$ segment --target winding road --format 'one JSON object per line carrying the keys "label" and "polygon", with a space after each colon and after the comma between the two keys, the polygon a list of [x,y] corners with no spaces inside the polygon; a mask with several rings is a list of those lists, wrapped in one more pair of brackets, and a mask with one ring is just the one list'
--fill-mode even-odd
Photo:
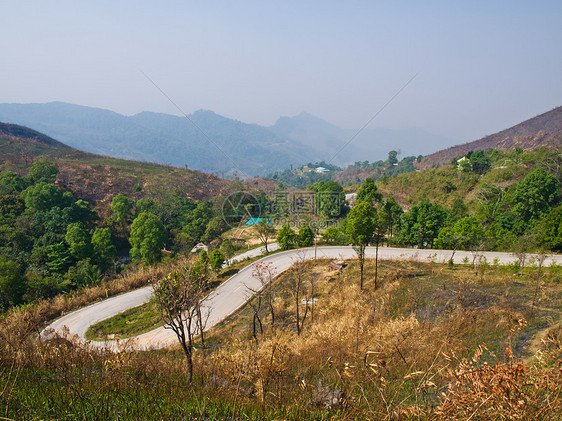
{"label": "winding road", "polygon": [[[256,264],[271,262],[277,275],[290,268],[299,258],[312,259],[315,255],[319,258],[342,259],[356,258],[356,254],[352,247],[346,246],[321,246],[323,247],[299,249],[286,251],[267,256],[247,266],[224,282],[208,295],[203,304],[203,311],[206,331],[211,328],[243,306],[257,289],[261,288],[261,283],[251,275]],[[88,342],[84,337],[89,326],[147,302],[152,294],[152,287],[145,287],[104,300],[72,312],[55,320],[41,332],[41,337],[47,339],[56,334],[68,335],[83,343]],[[148,332],[125,340],[95,341],[89,342],[91,346],[116,350],[122,349],[139,350],[158,349],[167,347],[177,341],[176,336],[171,330],[160,327]],[[451,257],[453,251],[447,250],[410,249],[379,247],[379,260],[405,260],[447,262]],[[480,252],[489,264],[495,261],[504,265],[518,260],[512,253],[490,252]],[[230,261],[238,261],[263,254],[265,250],[261,247],[235,257]],[[457,251],[454,255],[454,263],[460,263],[467,257],[471,262],[474,256],[471,252]],[[544,263],[545,267],[553,263],[562,264],[562,255],[548,255]],[[375,247],[367,247],[366,258],[375,258]],[[270,244],[268,250],[273,251],[279,248],[277,244]],[[529,254],[528,259],[535,257]]]}

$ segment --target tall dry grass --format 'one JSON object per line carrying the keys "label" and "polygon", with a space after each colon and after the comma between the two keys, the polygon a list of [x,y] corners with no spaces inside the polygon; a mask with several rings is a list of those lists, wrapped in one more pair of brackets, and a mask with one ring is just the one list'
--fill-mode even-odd
{"label": "tall dry grass", "polygon": [[[307,262],[307,274],[315,277],[314,286],[318,298],[313,318],[307,319],[299,336],[296,331],[293,297],[289,294],[295,274],[288,270],[276,283],[275,324],[264,322],[265,333],[252,340],[250,318],[244,318],[244,310],[229,324],[210,334],[210,348],[199,347],[194,353],[195,383],[187,387],[185,380],[186,366],[181,352],[115,353],[74,344],[62,338],[47,342],[37,342],[35,334],[48,315],[91,302],[78,296],[61,303],[59,298],[10,312],[0,324],[0,403],[13,406],[14,385],[25,370],[45,372],[69,389],[60,401],[84,399],[69,390],[96,388],[121,396],[136,391],[151,391],[161,400],[171,396],[203,403],[203,396],[212,397],[225,404],[234,416],[249,409],[253,415],[249,419],[489,419],[556,419],[562,409],[561,383],[561,334],[554,327],[546,334],[533,362],[523,361],[513,353],[525,307],[516,307],[511,275],[486,273],[476,277],[471,269],[446,269],[436,264],[384,263],[379,267],[379,287],[375,290],[369,280],[372,273],[367,269],[365,290],[361,291],[357,283],[357,266],[353,263],[341,273],[326,271],[327,261]],[[330,411],[315,406],[314,398],[319,380],[327,387],[343,390],[346,399],[338,410]],[[157,271],[140,270],[128,279],[118,280],[124,289],[143,284],[162,274]],[[491,347],[473,345],[484,338],[502,343],[503,352],[492,354]],[[178,404],[165,403],[170,414],[182,413]],[[100,298],[98,290],[88,292],[89,301]],[[270,310],[264,309],[264,321]],[[166,418],[155,412],[154,418]]]}
{"label": "tall dry grass", "polygon": [[[496,341],[510,340],[515,334],[510,330],[523,314],[516,309],[493,305],[483,306],[480,302],[483,288],[502,288],[507,280],[505,276],[475,275],[471,269],[449,272],[436,265],[402,264],[401,268],[391,265],[383,270],[381,286],[376,291],[368,285],[363,292],[356,283],[356,267],[340,274],[335,273],[316,281],[316,288],[321,292],[313,323],[309,323],[301,335],[297,335],[290,300],[277,300],[276,328],[269,329],[256,341],[251,340],[249,332],[238,331],[239,338],[228,342],[208,359],[205,372],[227,379],[233,394],[240,390],[252,391],[261,401],[274,406],[281,406],[290,402],[297,407],[306,407],[312,401],[319,380],[346,392],[347,400],[343,413],[352,418],[356,416],[367,419],[450,419],[456,407],[475,419],[497,419],[515,417],[507,408],[489,411],[485,401],[492,402],[493,386],[485,387],[477,393],[469,387],[475,385],[466,364],[478,369],[481,377],[485,375],[479,364],[484,364],[484,358],[467,363],[467,359],[474,351],[473,342],[491,335],[488,329],[495,329]],[[546,419],[560,413],[562,406],[559,381],[560,361],[552,358],[548,368],[532,368],[507,351],[496,362],[495,371],[505,373],[505,379],[518,375],[518,367],[535,374],[525,378],[522,384],[537,391],[526,395],[525,402],[517,409],[528,418]],[[427,302],[428,290],[415,279],[425,273],[443,290],[432,291],[434,302]],[[308,273],[322,273],[327,262],[309,263]],[[292,272],[288,271],[284,276],[290,290]],[[476,406],[465,404],[469,397]],[[549,351],[541,349],[544,360]],[[547,409],[537,410],[547,402]],[[451,355],[462,356],[452,360]]]}

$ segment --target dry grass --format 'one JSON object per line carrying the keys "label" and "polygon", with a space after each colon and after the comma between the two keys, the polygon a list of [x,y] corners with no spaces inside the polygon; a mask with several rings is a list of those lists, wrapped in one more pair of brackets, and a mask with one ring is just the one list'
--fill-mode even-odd
{"label": "dry grass", "polygon": [[[317,300],[313,314],[307,317],[301,336],[296,331],[292,290],[295,270],[286,271],[274,284],[275,325],[271,326],[268,308],[263,308],[264,334],[253,341],[248,307],[210,333],[207,348],[199,347],[195,353],[195,385],[185,385],[185,363],[180,352],[113,353],[88,349],[63,339],[42,343],[35,340],[39,322],[50,312],[61,311],[60,298],[13,311],[4,318],[0,327],[0,412],[0,417],[58,418],[69,401],[89,402],[88,392],[102,402],[107,413],[117,410],[143,420],[201,416],[211,419],[226,419],[231,416],[250,419],[469,419],[557,419],[562,408],[560,309],[562,285],[551,281],[547,272],[532,319],[528,317],[535,286],[532,268],[527,272],[488,267],[477,274],[470,268],[408,262],[383,262],[379,267],[379,289],[373,289],[371,264],[366,272],[366,287],[362,293],[357,284],[358,266],[353,262],[341,272],[327,271],[327,261],[306,262],[307,283],[313,283]],[[345,392],[345,404],[333,412],[311,405],[318,381]],[[134,275],[127,283],[146,282],[161,273],[148,270]],[[24,406],[25,399],[38,408],[57,407],[53,414]],[[33,384],[50,380],[62,393]],[[84,301],[71,296],[68,301],[75,306]],[[532,342],[540,333],[541,343]],[[98,297],[93,291],[87,296]]]}
{"label": "dry grass", "polygon": [[[520,347],[520,355],[505,363],[523,367],[521,359],[528,343],[518,344],[525,336],[528,340],[534,328],[516,334],[510,329],[523,318],[532,297],[532,280],[525,282],[526,291],[512,292],[512,301],[505,300],[505,293],[513,284],[513,274],[487,268],[483,276],[475,276],[471,268],[447,268],[443,265],[408,263],[383,263],[381,286],[375,291],[370,285],[362,292],[356,284],[357,270],[354,263],[342,273],[326,273],[327,260],[308,264],[308,273],[313,276],[319,300],[314,311],[314,321],[309,321],[302,336],[296,335],[293,304],[289,294],[276,301],[276,327],[268,329],[258,342],[251,342],[247,315],[242,311],[216,332],[214,337],[220,349],[213,356],[208,369],[244,389],[258,390],[272,406],[290,402],[302,408],[311,399],[319,379],[346,391],[348,398],[347,415],[378,419],[389,419],[415,417],[447,417],[451,414],[444,403],[452,380],[451,373],[462,366],[462,358],[468,358],[483,340],[490,341],[491,348],[502,350],[508,340],[513,349]],[[553,388],[557,383],[541,381],[535,384],[542,392],[555,395],[551,407],[540,416],[551,415],[561,408],[560,389]],[[549,283],[543,291],[545,297],[552,295],[555,299],[544,298],[544,313],[560,312],[560,302],[556,303],[561,285]],[[274,288],[287,293],[295,276],[294,271],[287,271]],[[264,326],[268,326],[268,315],[263,313]],[[528,399],[537,405],[538,394]],[[450,355],[459,355],[459,360],[451,360]],[[550,367],[557,365],[553,356]],[[264,395],[264,385],[270,385]],[[551,374],[543,374],[552,379]]]}

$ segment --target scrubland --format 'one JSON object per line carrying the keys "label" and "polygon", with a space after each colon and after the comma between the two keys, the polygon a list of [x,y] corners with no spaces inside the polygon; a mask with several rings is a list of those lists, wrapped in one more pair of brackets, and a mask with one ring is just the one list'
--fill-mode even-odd
{"label": "scrubland", "polygon": [[[280,276],[254,300],[208,333],[204,344],[199,342],[194,356],[195,382],[187,384],[185,360],[179,348],[163,351],[113,353],[78,345],[70,337],[41,342],[36,338],[45,321],[106,293],[103,288],[16,309],[4,315],[0,326],[0,416],[9,419],[341,419],[560,419],[562,412],[562,270],[556,266],[548,268],[483,265],[478,266],[406,262],[379,262],[377,290],[374,286],[374,262],[367,262],[364,290],[359,289],[357,262],[351,261],[340,271],[329,268],[326,259],[298,264]],[[118,282],[143,284],[164,273],[147,270]],[[297,330],[297,304],[300,324]]]}

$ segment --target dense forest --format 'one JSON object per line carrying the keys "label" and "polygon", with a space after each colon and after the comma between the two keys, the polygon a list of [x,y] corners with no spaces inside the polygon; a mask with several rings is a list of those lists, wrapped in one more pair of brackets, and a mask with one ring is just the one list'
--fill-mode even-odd
{"label": "dense forest", "polygon": [[129,260],[151,263],[162,259],[162,251],[177,252],[187,252],[199,241],[211,242],[227,228],[222,218],[218,216],[212,201],[194,201],[177,192],[172,191],[155,199],[143,198],[136,200],[122,194],[115,195],[111,202],[111,213],[104,219],[86,200],[76,200],[70,191],[64,191],[55,184],[58,170],[56,165],[45,159],[38,159],[30,166],[26,175],[20,176],[11,171],[0,171],[0,307],[4,308],[74,290],[99,282],[103,277],[118,273]]}

